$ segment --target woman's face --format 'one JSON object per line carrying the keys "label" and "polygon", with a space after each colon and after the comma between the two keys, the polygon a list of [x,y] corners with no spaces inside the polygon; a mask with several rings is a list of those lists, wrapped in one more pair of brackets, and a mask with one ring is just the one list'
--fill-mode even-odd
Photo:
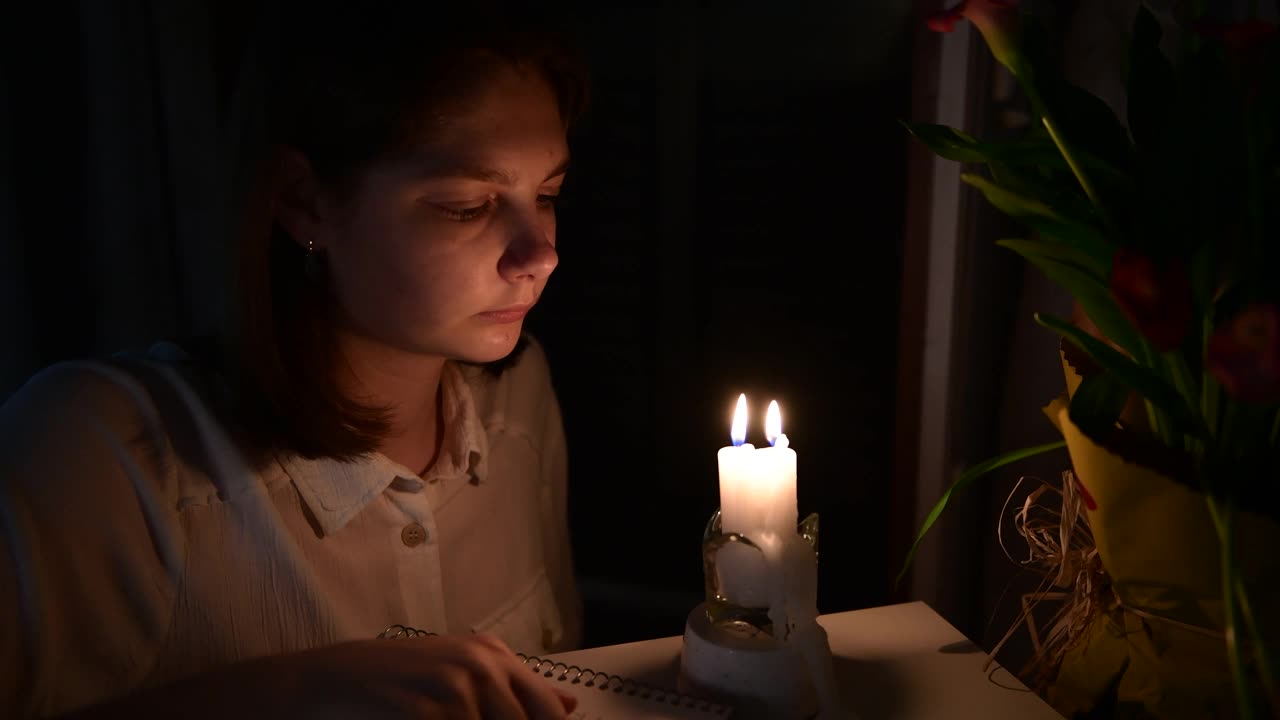
{"label": "woman's face", "polygon": [[330,279],[346,330],[404,351],[476,363],[498,360],[512,351],[520,335],[525,314],[536,303],[557,263],[554,199],[560,192],[569,158],[564,127],[552,89],[539,74],[510,67],[499,72],[458,112],[433,125],[429,139],[411,152],[368,170],[337,222],[323,234]]}

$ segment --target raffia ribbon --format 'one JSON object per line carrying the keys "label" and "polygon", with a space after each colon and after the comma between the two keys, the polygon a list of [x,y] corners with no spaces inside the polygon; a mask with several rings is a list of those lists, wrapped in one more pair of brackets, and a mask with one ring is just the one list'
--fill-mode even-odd
{"label": "raffia ribbon", "polygon": [[[988,664],[1019,628],[1026,626],[1032,643],[1032,658],[1019,674],[1039,690],[1051,681],[1067,652],[1084,633],[1095,614],[1115,608],[1117,602],[1093,538],[1079,485],[1072,471],[1062,472],[1062,487],[1056,487],[1036,478],[1022,477],[1007,497],[1000,518],[1006,517],[1011,503],[1025,481],[1041,483],[1025,497],[1013,517],[1014,528],[1027,543],[1027,555],[1015,560],[1005,543],[1002,522],[997,532],[1001,548],[1011,562],[1034,570],[1044,578],[1036,591],[1023,595],[1020,614],[989,654]],[[1060,606],[1043,625],[1037,621],[1033,611],[1042,601],[1060,601]],[[1061,498],[1059,503],[1051,502],[1054,497]]]}
{"label": "raffia ribbon", "polygon": [[[1062,473],[1061,488],[1051,485],[1037,478],[1021,477],[1007,498],[999,517],[1006,518],[1011,503],[1024,483],[1040,483],[1023,500],[1013,516],[1014,529],[1027,543],[1027,555],[1021,559],[1014,558],[1005,543],[1002,523],[996,528],[1000,546],[1011,562],[1035,570],[1044,579],[1036,591],[1021,596],[1021,613],[990,652],[987,667],[1014,633],[1025,625],[1032,643],[1032,657],[1018,674],[1036,690],[1042,690],[1053,680],[1067,652],[1084,634],[1096,615],[1120,610],[1131,613],[1149,622],[1154,621],[1174,626],[1186,631],[1218,639],[1226,638],[1221,631],[1193,625],[1131,606],[1117,596],[1102,562],[1091,531],[1081,488],[1073,472],[1068,470]],[[1060,606],[1043,626],[1037,621],[1033,611],[1043,601],[1060,602]],[[1061,498],[1056,508],[1050,498]]]}

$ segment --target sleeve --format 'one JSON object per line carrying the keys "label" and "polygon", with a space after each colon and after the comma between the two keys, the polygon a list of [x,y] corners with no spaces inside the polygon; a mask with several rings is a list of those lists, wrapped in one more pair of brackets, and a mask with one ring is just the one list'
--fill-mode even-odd
{"label": "sleeve", "polygon": [[543,396],[541,406],[540,471],[544,488],[548,488],[550,499],[544,524],[544,545],[546,549],[548,574],[561,612],[561,621],[564,628],[563,636],[552,651],[564,651],[580,647],[582,637],[582,608],[575,577],[568,511],[569,495],[567,448],[561,413],[551,380],[551,376],[544,351],[538,343],[530,338],[529,346],[526,350],[527,362],[538,369],[536,377]]}
{"label": "sleeve", "polygon": [[14,631],[0,634],[0,716],[23,717],[60,713],[124,694],[140,686],[148,676],[170,622],[185,555],[185,541],[176,507],[176,482],[171,450],[147,391],[128,374],[106,364],[68,362],[39,373],[0,408],[0,612]]}

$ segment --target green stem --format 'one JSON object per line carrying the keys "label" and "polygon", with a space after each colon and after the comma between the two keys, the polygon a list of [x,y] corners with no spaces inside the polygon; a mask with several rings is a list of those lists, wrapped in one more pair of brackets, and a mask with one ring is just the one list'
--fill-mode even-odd
{"label": "green stem", "polygon": [[1153,403],[1149,400],[1144,399],[1144,403],[1147,413],[1148,419],[1152,434],[1164,441],[1166,434],[1159,420],[1158,412]]}
{"label": "green stem", "polygon": [[[1254,656],[1257,662],[1260,676],[1267,696],[1273,704],[1280,705],[1280,688],[1277,684],[1275,671],[1270,652],[1257,622],[1243,577],[1236,577],[1235,592],[1240,608],[1240,614],[1254,647]],[[1279,705],[1275,710],[1280,711]]]}
{"label": "green stem", "polygon": [[1222,403],[1220,433],[1217,445],[1221,448],[1225,458],[1238,459],[1238,455],[1235,451],[1236,447],[1235,428],[1238,411],[1237,404],[1229,399]]}
{"label": "green stem", "polygon": [[1039,115],[1043,125],[1097,213],[1108,229],[1114,234],[1116,227],[1094,186],[1066,140],[1062,135],[1047,105],[1033,84],[1022,81],[1024,91],[1035,113]]}
{"label": "green stem", "polygon": [[1218,508],[1218,500],[1212,495],[1206,495],[1208,507],[1219,538],[1222,582],[1224,631],[1227,653],[1240,717],[1248,719],[1257,717],[1248,687],[1243,653],[1237,632],[1235,588],[1236,584],[1234,560],[1234,547],[1231,509],[1229,503],[1223,508]]}
{"label": "green stem", "polygon": [[[1211,438],[1215,440],[1219,439],[1219,387],[1216,380],[1210,371],[1208,362],[1202,362],[1201,409],[1204,418]],[[1203,325],[1203,343],[1202,347],[1207,348],[1213,333],[1212,311],[1205,318]]]}
{"label": "green stem", "polygon": [[1048,114],[1042,114],[1042,122],[1055,144],[1104,224],[1114,233],[1116,229],[1115,225],[1083,168],[1060,133],[1055,122]]}
{"label": "green stem", "polygon": [[[1181,352],[1171,352],[1164,354],[1170,373],[1175,388],[1184,400],[1189,408],[1194,408],[1197,391],[1194,378]],[[1192,435],[1186,435],[1185,440],[1186,449],[1190,451],[1194,450],[1196,446],[1200,445],[1201,441]]]}
{"label": "green stem", "polygon": [[[1166,423],[1157,408],[1149,399],[1145,403],[1152,434],[1157,437],[1168,447],[1178,447],[1175,443],[1174,431],[1171,423]],[[1136,349],[1142,356],[1142,364],[1158,373],[1160,369],[1158,365],[1159,357],[1156,352],[1145,339],[1140,339]]]}

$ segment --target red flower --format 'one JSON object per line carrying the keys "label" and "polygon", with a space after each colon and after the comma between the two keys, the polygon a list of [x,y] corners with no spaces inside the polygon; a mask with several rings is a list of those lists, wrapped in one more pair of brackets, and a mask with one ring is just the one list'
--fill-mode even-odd
{"label": "red flower", "polygon": [[1254,103],[1261,91],[1265,73],[1264,56],[1268,46],[1277,36],[1277,25],[1254,17],[1246,21],[1233,23],[1218,23],[1199,21],[1192,25],[1192,30],[1203,38],[1221,41],[1241,76],[1245,89],[1246,102]]}
{"label": "red flower", "polygon": [[1232,54],[1239,56],[1249,56],[1267,44],[1277,33],[1277,25],[1257,18],[1253,18],[1242,22],[1230,23],[1216,23],[1205,21],[1194,22],[1192,30],[1203,38],[1220,40]]}
{"label": "red flower", "polygon": [[1193,317],[1192,296],[1188,277],[1180,262],[1172,261],[1164,268],[1159,268],[1152,259],[1132,249],[1122,248],[1113,255],[1110,281],[1111,291],[1121,309],[1136,328],[1159,350],[1168,351],[1178,348],[1190,329]]}
{"label": "red flower", "polygon": [[1017,10],[1018,0],[962,0],[958,4],[929,18],[926,25],[935,32],[952,32],[957,21],[964,19],[971,20],[981,33],[996,59],[1017,75],[1021,59],[1017,47],[1018,29]]}
{"label": "red flower", "polygon": [[963,0],[953,7],[933,15],[927,21],[928,27],[932,30],[938,32],[951,32],[956,22],[963,19],[969,19],[977,23],[983,20],[993,17],[997,14],[1007,10],[1016,10],[1018,0]]}
{"label": "red flower", "polygon": [[1262,404],[1280,402],[1280,309],[1270,304],[1255,304],[1250,306],[1215,331],[1209,342],[1207,360],[1210,371],[1230,395],[1244,402]]}

